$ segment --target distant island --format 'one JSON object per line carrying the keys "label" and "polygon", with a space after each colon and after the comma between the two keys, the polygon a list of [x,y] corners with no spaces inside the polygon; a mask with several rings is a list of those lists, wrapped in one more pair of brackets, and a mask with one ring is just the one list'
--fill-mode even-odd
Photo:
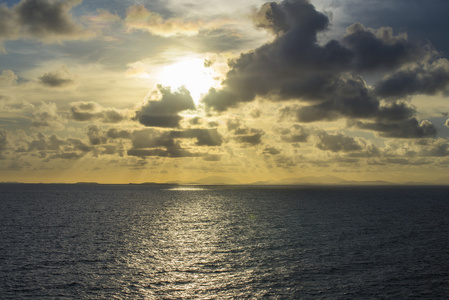
{"label": "distant island", "polygon": [[212,186],[252,186],[256,187],[271,186],[321,186],[379,186],[424,186],[428,185],[439,186],[447,186],[447,184],[440,182],[406,182],[400,183],[380,180],[370,181],[351,181],[332,176],[314,177],[287,178],[277,181],[258,181],[247,183],[243,183],[231,178],[218,176],[211,176],[188,182],[184,181],[166,182],[116,183],[83,182],[67,183],[60,182],[50,183],[29,183],[13,181],[0,182],[0,185],[40,184],[81,185],[91,186],[102,185],[125,185],[148,186],[178,186],[182,185],[187,186],[191,185]]}

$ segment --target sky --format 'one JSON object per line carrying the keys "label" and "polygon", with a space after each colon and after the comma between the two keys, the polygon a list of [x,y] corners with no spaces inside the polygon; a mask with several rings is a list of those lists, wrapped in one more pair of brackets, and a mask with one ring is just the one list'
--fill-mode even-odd
{"label": "sky", "polygon": [[449,6],[446,0],[366,0],[288,0],[280,2],[221,0],[64,0],[0,1],[0,182],[57,183],[91,182],[108,183],[264,183],[271,184],[359,182],[376,182],[449,184],[449,41],[447,37]]}

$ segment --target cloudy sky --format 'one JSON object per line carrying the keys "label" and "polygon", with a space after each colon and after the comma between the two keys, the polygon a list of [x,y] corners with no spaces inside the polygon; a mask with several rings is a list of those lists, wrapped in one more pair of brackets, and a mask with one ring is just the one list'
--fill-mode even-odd
{"label": "cloudy sky", "polygon": [[409,182],[449,184],[449,41],[447,37],[449,6],[446,0],[366,0],[291,0],[280,2],[221,0],[34,0],[8,1],[0,0],[0,181],[41,182],[69,182],[92,181],[104,183],[179,182],[205,182],[250,183],[254,182],[289,183],[305,181],[335,182],[339,180]]}

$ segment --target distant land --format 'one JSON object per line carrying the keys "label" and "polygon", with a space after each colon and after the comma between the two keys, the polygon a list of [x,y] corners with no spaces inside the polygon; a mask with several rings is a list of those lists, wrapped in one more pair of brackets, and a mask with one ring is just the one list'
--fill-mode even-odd
{"label": "distant land", "polygon": [[[336,185],[347,186],[370,185],[377,186],[396,185],[449,185],[440,182],[445,182],[442,180],[439,182],[406,182],[402,183],[379,180],[373,181],[350,181],[339,178],[339,177],[327,175],[327,176],[316,177],[312,176],[308,177],[296,177],[286,178],[276,181],[259,181],[248,183],[244,183],[232,178],[224,176],[214,176],[206,177],[192,181],[177,181],[161,183],[155,182],[129,183],[124,183],[122,184],[135,185],[161,186],[168,185],[219,185],[242,186],[290,186],[313,185]],[[62,183],[52,183],[56,184],[94,185],[107,184],[109,183],[87,182],[66,183],[60,182]],[[13,181],[9,182],[0,182],[0,184],[53,184],[51,183],[25,183]]]}

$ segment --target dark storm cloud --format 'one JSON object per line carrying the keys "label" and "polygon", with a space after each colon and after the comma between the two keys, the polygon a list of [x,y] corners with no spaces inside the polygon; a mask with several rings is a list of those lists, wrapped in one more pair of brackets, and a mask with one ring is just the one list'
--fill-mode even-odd
{"label": "dark storm cloud", "polygon": [[71,104],[69,111],[69,118],[75,121],[86,122],[86,121],[99,120],[105,123],[118,123],[126,119],[126,116],[114,109],[106,109],[102,107],[98,104],[94,102],[76,102]]}
{"label": "dark storm cloud", "polygon": [[394,138],[413,138],[436,137],[436,130],[434,126],[428,121],[420,121],[415,118],[411,118],[403,121],[393,122],[357,122],[353,125],[361,129],[370,130],[378,132],[381,136],[385,137]]}
{"label": "dark storm cloud", "polygon": [[354,138],[344,135],[340,133],[334,135],[325,133],[327,132],[322,131],[317,134],[319,141],[316,145],[316,147],[322,150],[326,150],[334,152],[345,152],[358,151],[363,150],[361,146]]}
{"label": "dark storm cloud", "polygon": [[[297,120],[301,122],[308,122],[322,120],[330,121],[345,116],[351,118],[347,125],[366,130],[378,132],[380,136],[392,138],[412,138],[435,137],[436,133],[436,129],[433,124],[428,121],[419,121],[414,116],[416,112],[415,108],[404,102],[400,102],[382,106],[373,105],[369,106],[369,101],[361,102],[357,102],[357,98],[348,98],[343,101],[337,102],[328,101],[314,106],[296,107],[290,111],[296,113]],[[353,121],[361,118],[372,119],[372,122]],[[375,99],[371,97],[373,103],[377,103]]]}
{"label": "dark storm cloud", "polygon": [[[207,108],[219,111],[224,111],[241,103],[252,101],[259,95],[273,101],[291,100],[302,101],[304,105],[297,104],[285,107],[283,114],[294,114],[298,122],[332,121],[341,118],[346,118],[350,120],[365,119],[372,120],[372,124],[363,128],[380,132],[383,136],[432,136],[435,129],[431,124],[420,125],[414,117],[416,113],[415,109],[401,102],[390,101],[390,105],[384,105],[381,99],[395,92],[402,96],[424,93],[432,94],[447,89],[446,68],[446,59],[438,59],[438,54],[429,47],[410,42],[405,34],[394,34],[391,28],[383,27],[377,30],[368,28],[359,23],[349,26],[341,41],[333,40],[321,45],[317,41],[317,34],[327,29],[329,25],[328,17],[318,12],[307,0],[287,0],[280,3],[266,3],[254,15],[255,25],[271,32],[275,35],[274,40],[252,51],[241,54],[239,58],[229,63],[230,69],[223,83],[223,89],[219,90],[212,88],[203,100]],[[411,88],[406,84],[394,89],[400,85],[395,83],[387,76],[373,90],[358,73],[377,72],[393,72],[392,78],[401,77],[404,67],[426,59],[429,65],[420,72],[414,72],[416,79],[423,81]],[[412,127],[407,130],[403,127],[407,124]]]}
{"label": "dark storm cloud", "polygon": [[253,16],[253,20],[256,27],[265,29],[272,32],[272,33],[277,34],[284,33],[290,29],[290,25],[288,23],[286,19],[285,12],[280,8],[278,4],[273,2],[263,4],[259,11],[255,12]]}
{"label": "dark storm cloud", "polygon": [[304,106],[295,105],[291,106],[286,106],[280,109],[281,119],[285,119],[289,116],[293,116],[298,122],[332,121],[344,117],[351,119],[373,119],[377,123],[394,123],[411,119],[416,113],[415,107],[410,106],[403,102],[393,103],[381,106],[378,100],[374,97],[370,96],[367,89],[365,94],[356,95],[339,98],[336,96],[334,99],[314,105]]}
{"label": "dark storm cloud", "polygon": [[379,122],[392,122],[403,121],[407,120],[412,119],[416,112],[415,107],[411,106],[405,102],[396,102],[390,104],[379,107],[378,111],[376,111],[375,115],[375,119]]}
{"label": "dark storm cloud", "polygon": [[74,22],[69,12],[73,7],[81,3],[81,0],[52,1],[53,0],[22,0],[20,3],[10,8],[3,5],[0,6],[0,38],[7,39],[14,39],[22,37],[31,37],[46,41],[65,39],[76,39],[87,35],[87,32]]}
{"label": "dark storm cloud", "polygon": [[317,44],[316,34],[328,27],[328,20],[326,16],[316,11],[308,1],[285,1],[279,4],[269,3],[264,5],[256,18],[256,26],[268,28],[277,33],[276,39],[271,43],[266,44],[249,53],[244,53],[236,60],[230,63],[231,68],[224,83],[226,88],[219,90],[211,89],[209,93],[203,100],[208,107],[221,111],[240,103],[254,100],[256,95],[268,95],[276,91],[284,100],[302,96],[311,99],[322,99],[328,89],[332,89],[332,82],[336,79],[332,70],[346,63],[351,57],[350,51],[341,46],[338,42],[332,41],[322,47]]}
{"label": "dark storm cloud", "polygon": [[329,95],[328,99],[323,101],[318,104],[300,107],[297,111],[297,120],[301,122],[330,121],[343,117],[352,118],[370,118],[376,115],[379,110],[379,100],[372,96],[364,81],[360,76],[352,75],[342,76],[335,84],[334,95]]}
{"label": "dark storm cloud", "polygon": [[376,84],[375,91],[379,96],[387,98],[403,98],[410,95],[420,94],[433,95],[440,92],[449,93],[449,60],[441,58],[435,61],[421,63],[405,69],[402,69],[389,75]]}
{"label": "dark storm cloud", "polygon": [[319,101],[329,98],[341,86],[340,73],[345,72],[351,67],[351,63],[354,58],[354,53],[337,41],[333,40],[322,46],[317,43],[317,33],[327,29],[329,21],[325,15],[316,11],[308,1],[302,0],[298,1],[285,1],[279,4],[275,3],[264,4],[256,19],[258,27],[270,28],[278,33],[275,40],[248,53],[244,53],[236,60],[230,63],[231,68],[224,83],[226,87],[222,90],[211,89],[204,101],[208,107],[221,111],[236,105],[240,102],[252,101],[256,95],[266,96],[275,93],[278,97],[273,98],[283,100],[302,98],[309,100]]}
{"label": "dark storm cloud", "polygon": [[369,70],[382,68],[385,69],[390,69],[398,66],[410,61],[413,61],[425,53],[423,49],[417,45],[413,44],[409,42],[406,35],[394,35],[392,29],[388,27],[383,27],[377,30],[369,29],[359,23],[355,23],[347,28],[347,32],[342,41],[344,45],[348,47],[354,54],[353,62],[356,70]]}
{"label": "dark storm cloud", "polygon": [[194,109],[195,107],[194,103],[189,91],[183,87],[174,92],[173,93],[169,87],[158,86],[158,90],[160,94],[160,99],[156,100],[150,100],[136,112],[134,119],[143,125],[150,127],[164,127],[168,128],[178,127],[182,117],[177,114],[185,110]]}

